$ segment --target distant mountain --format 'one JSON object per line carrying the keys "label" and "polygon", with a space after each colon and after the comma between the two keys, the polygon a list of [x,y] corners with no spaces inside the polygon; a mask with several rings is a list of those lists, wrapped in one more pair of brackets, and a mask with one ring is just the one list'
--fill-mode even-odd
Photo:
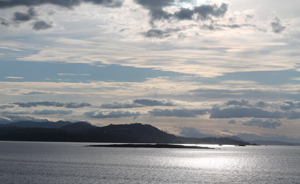
{"label": "distant mountain", "polygon": [[253,143],[260,145],[285,145],[296,146],[300,146],[300,143],[293,143],[278,141],[267,141],[261,140],[258,140],[254,141],[250,141],[250,143],[255,144]]}
{"label": "distant mountain", "polygon": [[96,127],[86,122],[78,122],[74,123],[68,124],[59,128],[62,130],[64,130],[70,132],[76,132],[85,130],[89,130],[95,128],[96,128]]}
{"label": "distant mountain", "polygon": [[207,144],[218,144],[249,145],[250,143],[229,138],[217,138],[213,137],[205,138],[190,138],[178,137],[160,130],[157,128],[150,125],[146,125],[138,123],[132,124],[114,125],[110,125],[102,127],[97,127],[85,122],[81,122],[73,123],[61,121],[57,122],[49,122],[41,123],[24,121],[9,124],[8,126],[0,127],[0,140],[30,141],[53,141],[76,142],[107,142],[130,143],[184,143]]}
{"label": "distant mountain", "polygon": [[9,127],[13,126],[21,128],[48,128],[57,129],[67,125],[71,124],[71,122],[66,121],[48,122],[41,122],[25,121],[19,121],[17,122],[9,123],[1,126]]}
{"label": "distant mountain", "polygon": [[229,137],[224,137],[227,138],[239,141],[246,141],[236,136],[231,136]]}

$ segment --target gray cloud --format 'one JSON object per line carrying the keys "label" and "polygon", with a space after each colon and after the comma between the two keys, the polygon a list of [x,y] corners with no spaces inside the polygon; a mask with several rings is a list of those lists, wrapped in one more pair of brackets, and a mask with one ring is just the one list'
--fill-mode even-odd
{"label": "gray cloud", "polygon": [[68,103],[65,103],[65,107],[68,108],[79,108],[88,107],[92,105],[88,103],[79,103],[72,102]]}
{"label": "gray cloud", "polygon": [[90,111],[92,112],[88,112],[84,113],[84,115],[90,118],[104,119],[109,118],[114,118],[129,117],[133,117],[135,118],[141,115],[141,113],[139,112],[120,111],[112,111],[107,114],[104,113],[106,112],[101,111],[97,113],[94,111]]}
{"label": "gray cloud", "polygon": [[14,108],[14,105],[0,105],[0,109]]}
{"label": "gray cloud", "polygon": [[241,99],[240,101],[236,100],[230,100],[225,104],[229,106],[231,105],[240,106],[249,106],[249,101],[247,100]]}
{"label": "gray cloud", "polygon": [[14,111],[16,112],[10,111],[5,111],[0,113],[3,115],[18,115],[29,114],[32,112],[26,111]]}
{"label": "gray cloud", "polygon": [[220,110],[220,108],[215,107],[211,109],[210,119],[211,118],[247,118],[245,117],[252,118],[250,117],[257,118],[284,118],[285,116],[285,114],[281,112],[277,111],[273,112],[266,111],[258,108],[251,108],[237,107],[227,108]]}
{"label": "gray cloud", "polygon": [[71,8],[75,6],[79,6],[82,3],[92,3],[96,5],[101,5],[109,7],[119,7],[122,5],[123,1],[124,0],[7,0],[4,1],[0,1],[0,8],[9,8],[17,6],[37,6],[49,4],[55,5],[68,8]]}
{"label": "gray cloud", "polygon": [[34,24],[33,22],[33,30],[34,30],[36,31],[49,29],[53,27],[53,24],[51,22],[47,22],[42,20],[38,21],[37,20]]}
{"label": "gray cloud", "polygon": [[274,33],[280,33],[285,30],[286,27],[282,26],[281,21],[278,17],[275,17],[274,23],[273,21],[271,24],[272,28]]}
{"label": "gray cloud", "polygon": [[174,4],[175,0],[135,0],[136,3],[141,5],[145,8],[149,10],[149,16],[151,17],[151,21],[150,22],[153,26],[153,22],[154,20],[169,19],[171,16],[171,14],[163,10],[163,7],[169,6],[173,4]]}
{"label": "gray cloud", "polygon": [[20,107],[27,108],[28,108],[40,106],[49,106],[58,107],[75,108],[81,108],[91,106],[91,104],[87,103],[79,103],[71,102],[67,103],[55,102],[43,101],[45,102],[21,102],[11,103],[17,105]]}
{"label": "gray cloud", "polygon": [[46,101],[42,102],[19,102],[11,103],[17,105],[20,107],[27,108],[28,108],[40,106],[47,106],[62,107],[64,106],[64,103],[56,102],[51,102]]}
{"label": "gray cloud", "polygon": [[228,4],[222,3],[219,7],[216,5],[204,5],[196,7],[193,9],[181,8],[180,11],[178,11],[174,13],[174,17],[175,17],[180,20],[190,20],[192,19],[194,15],[198,16],[198,19],[203,20],[211,20],[211,17],[223,17],[226,13],[228,9]]}
{"label": "gray cloud", "polygon": [[287,112],[287,119],[300,119],[300,112],[298,111],[289,111],[291,112]]}
{"label": "gray cloud", "polygon": [[4,26],[9,26],[10,24],[10,22],[6,19],[2,17],[0,17],[0,24]]}
{"label": "gray cloud", "polygon": [[12,123],[12,121],[6,118],[4,118],[0,116],[0,124],[5,124]]}
{"label": "gray cloud", "polygon": [[177,32],[181,30],[179,29],[169,29],[163,30],[155,29],[151,29],[146,32],[143,32],[142,35],[146,36],[144,37],[153,38],[165,38],[171,36],[171,33]]}
{"label": "gray cloud", "polygon": [[70,110],[71,111],[59,110],[36,110],[31,114],[40,115],[66,115],[71,114],[74,112]]}
{"label": "gray cloud", "polygon": [[146,106],[177,106],[174,103],[168,100],[169,101],[163,100],[158,100],[142,99],[137,99],[132,102]]}
{"label": "gray cloud", "polygon": [[172,101],[168,100],[160,100],[142,99],[136,99],[131,102],[123,102],[125,103],[115,102],[111,103],[103,104],[99,107],[104,108],[111,109],[128,108],[133,108],[149,106],[176,106]]}
{"label": "gray cloud", "polygon": [[151,115],[154,116],[171,117],[196,117],[200,115],[204,115],[208,113],[208,110],[196,109],[171,109],[173,110],[167,109],[154,109],[150,111],[147,112]]}
{"label": "gray cloud", "polygon": [[266,107],[268,105],[266,103],[262,101],[258,101],[256,104],[256,107]]}
{"label": "gray cloud", "polygon": [[228,121],[228,124],[236,124],[237,123],[236,120],[232,119]]}
{"label": "gray cloud", "polygon": [[194,12],[198,14],[199,14],[199,18],[203,20],[207,20],[210,19],[210,16],[219,17],[223,17],[226,13],[228,9],[228,4],[222,3],[220,7],[219,7],[216,5],[204,5],[197,7],[194,8]]}
{"label": "gray cloud", "polygon": [[31,121],[44,122],[48,122],[48,121],[47,119],[43,119],[37,118],[30,116],[23,116],[9,115],[5,115],[5,118],[9,118],[8,119],[13,122],[20,121]]}
{"label": "gray cloud", "polygon": [[20,12],[15,12],[13,16],[13,21],[17,23],[20,22],[26,22],[31,20],[37,16],[36,12],[35,12],[34,8],[31,7],[31,9],[30,7],[26,13]]}
{"label": "gray cloud", "polygon": [[[212,18],[210,17],[220,17],[224,16],[228,9],[228,5],[224,3],[222,3],[219,7],[216,5],[204,5],[196,7],[192,9],[182,8],[178,11],[173,14],[165,11],[162,9],[165,7],[173,5],[175,2],[175,0],[135,0],[136,3],[141,5],[145,8],[149,10],[149,15],[151,18],[150,23],[153,25],[154,20],[158,20],[169,19],[173,17],[179,20],[191,20],[194,15],[197,15],[199,20],[208,20]],[[181,1],[184,2],[189,2],[187,1]]]}
{"label": "gray cloud", "polygon": [[40,95],[51,94],[49,93],[43,92],[35,91],[31,91],[33,92],[23,93],[23,95]]}
{"label": "gray cloud", "polygon": [[287,102],[283,102],[285,103],[279,107],[283,110],[289,110],[296,109],[300,108],[300,102],[285,101]]}
{"label": "gray cloud", "polygon": [[181,8],[180,11],[175,12],[174,15],[177,19],[184,20],[191,20],[193,15],[194,15],[194,12],[192,10],[185,8]]}
{"label": "gray cloud", "polygon": [[148,32],[143,33],[145,37],[154,37],[161,38],[166,37],[165,32],[161,30],[155,29],[151,29],[147,31]]}
{"label": "gray cloud", "polygon": [[264,121],[260,119],[252,119],[248,121],[243,123],[243,125],[248,126],[256,126],[264,128],[269,128],[276,129],[276,128],[281,126],[283,124],[278,120],[274,120],[276,121],[269,119],[271,120],[266,120]]}
{"label": "gray cloud", "polygon": [[143,105],[132,103],[124,103],[115,102],[107,104],[103,104],[99,107],[103,108],[110,109],[128,108],[130,108],[143,107]]}
{"label": "gray cloud", "polygon": [[203,89],[198,89],[189,91],[194,95],[198,97],[207,98],[212,98],[216,99],[225,98],[231,98],[236,99],[240,98],[241,99],[245,98],[250,99],[264,99],[262,98],[271,99],[286,98],[291,99],[300,100],[298,92],[297,94],[292,94],[292,92],[284,92],[280,91],[278,92],[274,91],[256,90],[235,90],[215,89]]}

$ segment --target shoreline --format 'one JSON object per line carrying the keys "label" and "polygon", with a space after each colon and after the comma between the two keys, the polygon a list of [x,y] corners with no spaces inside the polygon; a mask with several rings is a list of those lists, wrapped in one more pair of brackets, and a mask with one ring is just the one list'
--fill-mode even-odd
{"label": "shoreline", "polygon": [[109,144],[105,145],[86,145],[89,147],[115,147],[132,148],[175,148],[192,149],[215,149],[213,148],[206,147],[194,146],[186,146],[182,145],[164,144]]}

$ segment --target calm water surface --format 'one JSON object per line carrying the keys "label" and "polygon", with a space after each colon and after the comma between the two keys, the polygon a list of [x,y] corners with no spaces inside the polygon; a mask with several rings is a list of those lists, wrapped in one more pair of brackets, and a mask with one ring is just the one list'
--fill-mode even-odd
{"label": "calm water surface", "polygon": [[129,148],[114,148],[92,147],[84,147],[92,143],[50,143],[28,142],[0,142],[0,183],[7,184],[64,184],[79,183],[77,184],[116,183],[269,183],[300,183],[300,147],[284,146],[256,146],[238,147],[222,146],[218,149],[208,150],[184,149]]}

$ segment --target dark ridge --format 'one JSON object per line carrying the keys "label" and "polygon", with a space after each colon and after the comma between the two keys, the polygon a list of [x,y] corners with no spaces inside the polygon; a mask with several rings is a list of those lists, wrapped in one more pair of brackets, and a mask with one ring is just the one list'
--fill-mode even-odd
{"label": "dark ridge", "polygon": [[84,130],[88,130],[91,129],[96,128],[96,127],[86,122],[78,122],[74,123],[68,124],[60,128],[62,130],[64,130],[70,132],[76,132]]}
{"label": "dark ridge", "polygon": [[193,149],[213,149],[211,148],[206,147],[192,146],[179,145],[169,144],[110,144],[108,145],[90,145],[87,147],[117,147],[134,148],[176,148]]}
{"label": "dark ridge", "polygon": [[12,123],[3,127],[0,127],[0,140],[21,141],[47,141],[70,142],[100,142],[123,143],[175,143],[179,144],[182,143],[205,144],[219,144],[242,145],[240,144],[249,145],[251,144],[247,142],[227,138],[217,138],[213,137],[205,138],[189,138],[179,137],[162,131],[155,127],[138,123],[132,124],[110,125],[102,127],[97,127],[85,122],[81,122],[73,123],[61,121],[57,122],[46,122],[40,123],[23,121],[25,122],[20,122]]}
{"label": "dark ridge", "polygon": [[21,128],[46,128],[57,129],[63,127],[63,126],[71,124],[71,122],[65,121],[49,122],[51,121],[46,122],[42,122],[26,121],[20,121],[16,122],[10,123],[3,125],[6,127],[13,126]]}

